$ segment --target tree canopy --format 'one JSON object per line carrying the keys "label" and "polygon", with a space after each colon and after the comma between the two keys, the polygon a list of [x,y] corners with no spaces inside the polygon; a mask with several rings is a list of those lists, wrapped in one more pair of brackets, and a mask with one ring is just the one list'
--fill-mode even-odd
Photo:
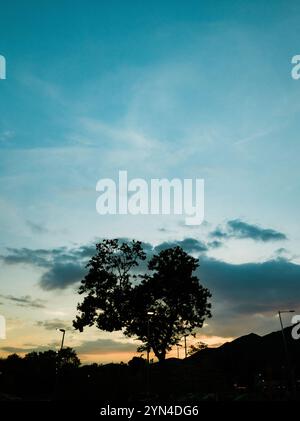
{"label": "tree canopy", "polygon": [[208,301],[211,296],[209,290],[203,287],[194,272],[198,266],[198,259],[189,255],[180,247],[166,249],[155,255],[148,256],[148,265],[142,264],[147,257],[140,242],[136,241],[122,243],[116,240],[104,240],[96,245],[96,253],[90,260],[87,266],[90,270],[82,281],[78,294],[85,294],[84,299],[78,306],[79,314],[73,324],[75,328],[82,331],[85,326],[91,326],[95,324],[98,328],[107,331],[115,331],[122,330],[127,337],[134,337],[142,342],[141,351],[151,348],[159,360],[164,360],[167,352],[180,341],[183,336],[190,333],[196,328],[201,328],[206,317],[211,317],[211,305]]}

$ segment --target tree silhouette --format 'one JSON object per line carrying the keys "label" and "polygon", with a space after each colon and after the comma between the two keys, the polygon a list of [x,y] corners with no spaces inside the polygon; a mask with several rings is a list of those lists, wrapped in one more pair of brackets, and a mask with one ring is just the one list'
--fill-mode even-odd
{"label": "tree silhouette", "polygon": [[144,344],[138,350],[143,350],[152,348],[156,356],[160,361],[165,359],[166,352],[179,342],[183,335],[190,333],[197,327],[201,328],[206,317],[211,317],[209,299],[211,295],[209,291],[200,285],[199,280],[193,273],[198,266],[198,260],[190,256],[179,247],[164,250],[150,259],[146,273],[137,275],[139,263],[147,258],[140,242],[135,242],[119,244],[119,240],[105,240],[97,245],[97,254],[93,256],[88,264],[89,270],[79,289],[79,294],[87,294],[78,306],[80,314],[73,323],[74,327],[82,331],[84,327],[95,325],[102,330],[111,331],[122,330],[125,335],[129,337],[134,336]]}
{"label": "tree silhouette", "polygon": [[70,347],[66,347],[58,351],[57,355],[58,365],[60,369],[67,370],[77,368],[79,367],[81,363],[80,360],[77,355],[75,350]]}
{"label": "tree silhouette", "polygon": [[41,352],[31,352],[25,355],[24,360],[29,363],[33,366],[35,365],[43,368],[44,369],[49,367],[51,368],[59,362],[59,366],[62,368],[78,368],[80,364],[80,361],[76,353],[76,351],[69,347],[67,347],[62,349],[57,352],[53,350],[49,350]]}
{"label": "tree silhouette", "polygon": [[119,240],[104,240],[96,245],[97,252],[90,260],[87,266],[90,270],[83,280],[79,289],[79,294],[83,294],[87,293],[82,303],[77,307],[81,314],[73,322],[74,328],[82,331],[85,326],[91,326],[95,324],[99,329],[110,331],[121,330],[127,323],[128,308],[131,303],[131,298],[133,287],[133,282],[136,277],[131,271],[138,265],[140,260],[145,260],[146,256],[143,250],[140,242],[125,243],[119,244]]}
{"label": "tree silhouette", "polygon": [[[131,322],[125,332],[128,336],[136,336],[145,344],[140,350],[152,348],[158,360],[165,360],[166,352],[179,342],[184,335],[192,332],[196,327],[201,328],[206,317],[211,317],[210,306],[208,300],[211,296],[209,290],[201,286],[197,277],[192,275],[198,266],[198,260],[190,256],[179,247],[174,247],[162,251],[157,255],[153,256],[148,265],[148,269],[152,273],[143,275],[141,283],[133,291],[133,305],[129,310],[131,314]],[[145,318],[145,309],[154,314]]]}
{"label": "tree silhouette", "polygon": [[194,344],[190,345],[188,352],[188,355],[193,355],[203,350],[208,348],[208,345],[200,341]]}

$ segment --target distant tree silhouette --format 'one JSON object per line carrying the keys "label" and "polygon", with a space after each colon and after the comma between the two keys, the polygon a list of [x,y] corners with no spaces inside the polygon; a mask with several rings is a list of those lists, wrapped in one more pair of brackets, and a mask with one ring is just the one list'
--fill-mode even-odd
{"label": "distant tree silhouette", "polygon": [[24,360],[26,366],[30,369],[32,373],[36,373],[37,374],[43,372],[45,375],[54,376],[55,372],[57,355],[56,351],[52,350],[46,350],[48,351],[38,352],[34,351],[29,353],[25,355]]}
{"label": "distant tree silhouette", "polygon": [[67,347],[57,352],[53,350],[49,350],[41,352],[33,352],[26,354],[24,358],[25,362],[29,363],[33,367],[37,367],[40,369],[46,370],[48,369],[53,370],[53,367],[58,367],[62,369],[78,368],[80,364],[80,361],[76,353],[76,351],[69,347]]}
{"label": "distant tree silhouette", "polygon": [[[39,353],[31,353],[22,358],[16,354],[0,359],[0,409],[4,400],[31,402],[36,401],[47,402],[51,400],[68,401],[67,408],[78,408],[78,402],[87,401],[87,409],[91,401],[106,402],[121,401],[125,402],[144,401],[149,398],[146,376],[151,373],[151,387],[158,401],[189,402],[195,399],[200,401],[210,399],[220,401],[235,401],[239,400],[260,401],[294,402],[300,400],[300,384],[296,382],[296,391],[290,392],[286,387],[285,354],[282,345],[282,330],[261,336],[252,333],[215,348],[210,348],[196,353],[187,359],[169,359],[162,364],[156,363],[148,367],[146,359],[135,357],[127,364],[117,363],[84,365],[77,367],[71,364],[72,368],[56,372],[57,353],[53,350]],[[296,379],[300,378],[300,341],[292,338],[291,332],[293,325],[285,329],[292,365],[295,370]]]}
{"label": "distant tree silhouette", "polygon": [[80,366],[81,362],[76,353],[76,351],[69,347],[66,347],[58,351],[57,355],[58,357],[59,365],[61,368],[66,370],[71,369],[77,368]]}
{"label": "distant tree silhouette", "polygon": [[[124,334],[129,337],[134,336],[144,344],[139,349],[140,351],[152,348],[156,356],[160,361],[165,359],[166,352],[179,342],[183,335],[190,333],[197,327],[202,327],[205,317],[211,317],[209,299],[211,295],[209,291],[200,285],[199,280],[193,273],[198,266],[198,260],[190,256],[179,247],[164,250],[150,259],[146,273],[142,275],[138,267],[139,263],[147,258],[140,242],[134,242],[120,244],[118,240],[106,240],[96,245],[97,251],[88,264],[89,270],[79,289],[79,294],[87,294],[78,306],[80,314],[73,323],[74,327],[82,331],[85,326],[95,325],[102,330],[110,331],[123,330]],[[153,312],[151,316],[146,313]]]}
{"label": "distant tree silhouette", "polygon": [[12,372],[20,372],[18,371],[22,370],[22,359],[18,354],[14,353],[15,354],[10,354],[6,359],[5,363],[6,367],[7,368]]}
{"label": "distant tree silhouette", "polygon": [[190,346],[188,350],[188,355],[193,355],[204,349],[208,348],[208,345],[200,341],[195,344],[190,345]]}
{"label": "distant tree silhouette", "polygon": [[22,356],[21,358],[18,354],[14,353],[15,354],[10,354],[6,359],[6,363],[7,365],[16,366],[20,365],[22,361]]}
{"label": "distant tree silhouette", "polygon": [[128,365],[132,371],[132,372],[136,373],[145,368],[146,364],[146,360],[142,357],[138,357],[134,356],[129,362],[128,360]]}

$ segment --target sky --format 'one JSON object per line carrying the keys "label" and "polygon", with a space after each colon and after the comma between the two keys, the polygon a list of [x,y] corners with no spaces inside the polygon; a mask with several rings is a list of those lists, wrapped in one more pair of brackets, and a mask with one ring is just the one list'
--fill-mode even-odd
{"label": "sky", "polygon": [[[300,6],[299,1],[269,0],[157,1],[54,0],[45,2],[13,0],[2,2],[0,13],[0,55],[5,56],[7,79],[0,81],[0,313],[7,318],[7,338],[0,341],[0,356],[15,352],[23,354],[33,349],[58,348],[61,339],[55,327],[67,327],[66,344],[75,348],[83,362],[126,361],[135,354],[136,342],[125,338],[121,332],[105,333],[91,327],[82,333],[74,332],[71,327],[79,297],[76,291],[85,271],[84,266],[94,251],[94,244],[102,238],[140,239],[151,253],[176,244],[200,259],[198,274],[202,284],[212,291],[212,317],[197,334],[197,338],[213,347],[249,332],[265,334],[280,327],[275,313],[280,309],[291,308],[300,312],[300,237],[298,228],[300,196],[299,174],[300,82],[291,77],[291,58],[300,52],[299,30]],[[117,179],[119,170],[127,170],[129,178],[142,178],[148,181],[154,178],[203,178],[205,182],[205,221],[199,226],[186,226],[182,215],[99,215],[96,211],[96,182],[102,178]],[[284,317],[284,324],[290,324],[289,316]]]}

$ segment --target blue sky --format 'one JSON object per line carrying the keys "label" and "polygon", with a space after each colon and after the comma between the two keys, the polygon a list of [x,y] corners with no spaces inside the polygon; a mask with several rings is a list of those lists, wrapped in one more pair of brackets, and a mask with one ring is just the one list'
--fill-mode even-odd
{"label": "blue sky", "polygon": [[[291,58],[300,51],[298,27],[300,4],[295,1],[255,1],[221,1],[168,1],[152,2],[124,1],[26,1],[5,2],[1,5],[0,26],[0,53],[7,59],[7,80],[0,80],[0,211],[2,271],[0,276],[1,310],[8,319],[10,335],[5,346],[28,349],[40,345],[40,337],[46,345],[56,342],[56,334],[49,327],[51,321],[68,323],[74,315],[77,299],[75,288],[82,271],[83,260],[78,255],[79,247],[89,247],[97,238],[112,237],[136,238],[155,246],[165,242],[171,244],[188,239],[205,244],[206,250],[191,249],[191,242],[184,243],[188,251],[199,254],[203,263],[202,282],[213,289],[215,316],[203,330],[206,341],[217,342],[251,331],[263,333],[278,326],[273,314],[279,305],[298,305],[296,298],[300,240],[298,228],[299,192],[299,106],[300,82],[291,78]],[[97,180],[106,177],[116,178],[120,169],[128,170],[130,178],[205,178],[205,224],[193,229],[183,226],[183,218],[167,217],[99,216],[95,209]],[[88,340],[93,350],[101,348],[98,331],[80,335],[73,333],[69,335],[70,344],[80,346]],[[240,280],[233,302],[225,293],[224,286],[231,284],[225,273]],[[249,297],[249,291],[261,295],[266,304],[258,311]],[[32,261],[37,249],[44,250],[51,262],[51,269],[42,261]],[[211,245],[216,227],[223,233],[218,248]],[[55,287],[44,290],[42,279],[52,280]],[[270,236],[264,241],[264,230],[270,230],[283,236]],[[106,347],[113,336],[100,333]],[[20,307],[12,298],[25,298],[25,306]],[[61,251],[64,246],[71,255],[65,260]],[[106,358],[117,359],[116,353],[110,352]],[[281,275],[271,281],[275,269]],[[123,343],[124,339],[117,332],[115,338]],[[53,257],[61,252],[60,262]]]}

